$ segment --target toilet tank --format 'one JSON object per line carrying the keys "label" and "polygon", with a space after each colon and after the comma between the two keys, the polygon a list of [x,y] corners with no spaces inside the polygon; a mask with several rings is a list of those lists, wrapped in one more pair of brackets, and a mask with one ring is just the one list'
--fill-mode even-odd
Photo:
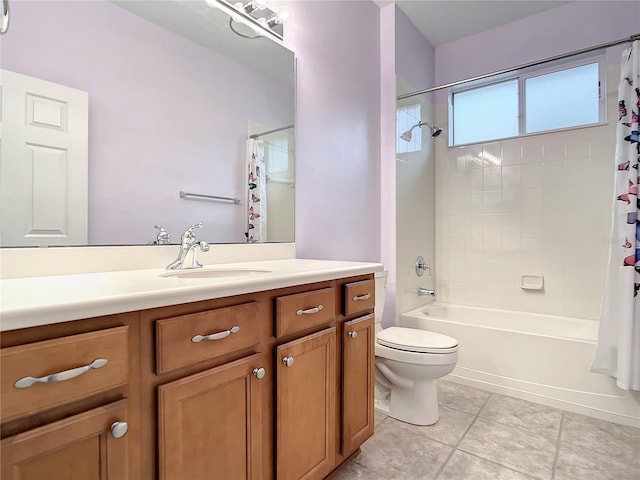
{"label": "toilet tank", "polygon": [[376,332],[380,329],[385,302],[386,287],[387,281],[387,270],[383,270],[383,271],[375,273],[375,314]]}

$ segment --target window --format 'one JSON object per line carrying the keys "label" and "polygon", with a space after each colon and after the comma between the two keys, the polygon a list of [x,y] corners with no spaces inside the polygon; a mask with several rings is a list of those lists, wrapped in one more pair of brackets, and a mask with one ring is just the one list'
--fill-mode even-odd
{"label": "window", "polygon": [[518,135],[518,119],[519,109],[518,80],[513,80],[461,92],[455,95],[455,105],[453,129],[456,144],[474,143],[488,139],[509,137]]}
{"label": "window", "polygon": [[414,128],[408,140],[401,139],[401,135],[409,131],[421,121],[421,103],[403,106],[397,108],[396,123],[396,153],[407,153],[420,151],[422,147],[421,143],[422,137],[421,128]]}
{"label": "window", "polygon": [[457,145],[481,142],[535,133],[600,123],[604,121],[604,100],[600,94],[603,71],[600,64],[602,59],[592,59],[588,62],[561,68],[515,73],[511,77],[498,82],[465,89],[453,90],[450,95],[450,144]]}
{"label": "window", "polygon": [[598,63],[592,63],[586,65],[531,77],[524,80],[525,86],[525,133],[531,133],[596,123],[600,121],[599,89],[600,85],[598,67]]}

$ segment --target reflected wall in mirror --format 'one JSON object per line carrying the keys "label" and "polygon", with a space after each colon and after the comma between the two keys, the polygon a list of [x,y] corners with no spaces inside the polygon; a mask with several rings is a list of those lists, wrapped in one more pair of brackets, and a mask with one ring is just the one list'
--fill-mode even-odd
{"label": "reflected wall in mirror", "polygon": [[[228,15],[201,0],[119,1],[84,0],[76,1],[44,0],[12,3],[11,29],[0,38],[2,80],[2,154],[0,167],[2,246],[53,245],[125,245],[148,244],[156,239],[155,225],[162,225],[171,236],[171,243],[179,243],[181,233],[192,223],[203,222],[197,237],[213,243],[245,243],[262,220],[264,233],[252,241],[293,242],[294,115],[294,54],[269,38],[245,39],[230,31]],[[252,202],[248,165],[251,158],[248,136],[255,135],[265,161],[259,173],[266,192],[259,202]],[[240,199],[238,203],[180,198],[179,191]]]}

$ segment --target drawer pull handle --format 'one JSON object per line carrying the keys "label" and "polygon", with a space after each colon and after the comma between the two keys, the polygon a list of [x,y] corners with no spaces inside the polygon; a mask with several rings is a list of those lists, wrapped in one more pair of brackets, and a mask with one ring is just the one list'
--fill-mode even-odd
{"label": "drawer pull handle", "polygon": [[352,300],[355,302],[364,300],[368,300],[371,296],[371,293],[366,293],[366,294],[358,296],[354,296]]}
{"label": "drawer pull handle", "polygon": [[351,331],[347,333],[350,338],[355,340],[356,339],[358,335],[356,331]]}
{"label": "drawer pull handle", "polygon": [[301,316],[301,315],[310,314],[315,314],[319,312],[324,308],[322,304],[321,304],[316,307],[305,310],[299,309],[301,310],[297,310],[296,315]]}
{"label": "drawer pull handle", "polygon": [[263,368],[255,368],[252,373],[258,379],[263,379],[266,373],[265,369]]}
{"label": "drawer pull handle", "polygon": [[97,359],[87,365],[49,375],[37,378],[28,376],[20,379],[14,383],[14,388],[27,388],[36,383],[48,383],[64,381],[77,377],[87,372],[92,369],[100,368],[107,364],[107,359]]}
{"label": "drawer pull handle", "polygon": [[229,335],[237,333],[241,329],[237,326],[233,326],[231,329],[224,331],[208,335],[196,335],[190,340],[194,343],[198,343],[204,340],[218,340],[223,339],[229,336]]}
{"label": "drawer pull handle", "polygon": [[287,367],[291,367],[294,363],[294,357],[284,357],[282,360],[283,364]]}
{"label": "drawer pull handle", "polygon": [[127,422],[115,422],[111,425],[110,430],[113,438],[118,439],[119,439],[125,436],[128,430],[128,426]]}

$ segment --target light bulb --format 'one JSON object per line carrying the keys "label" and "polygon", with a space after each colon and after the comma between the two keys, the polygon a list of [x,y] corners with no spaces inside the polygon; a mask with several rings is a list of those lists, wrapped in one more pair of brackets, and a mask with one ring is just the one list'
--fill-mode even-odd
{"label": "light bulb", "polygon": [[291,14],[289,9],[285,6],[280,6],[276,11],[276,16],[279,17],[279,23],[284,23],[290,20],[291,18]]}
{"label": "light bulb", "polygon": [[276,10],[275,14],[270,17],[267,23],[271,27],[284,23],[290,19],[290,12],[285,6],[281,6]]}
{"label": "light bulb", "polygon": [[256,10],[263,10],[267,8],[268,0],[252,0],[243,6],[244,10],[248,13],[250,14],[250,13]]}

